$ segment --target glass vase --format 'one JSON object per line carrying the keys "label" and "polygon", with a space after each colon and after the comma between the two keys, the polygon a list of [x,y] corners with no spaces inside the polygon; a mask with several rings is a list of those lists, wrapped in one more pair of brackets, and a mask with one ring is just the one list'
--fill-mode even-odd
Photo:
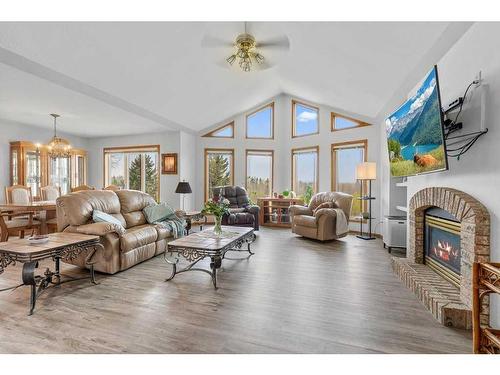
{"label": "glass vase", "polygon": [[222,223],[221,225],[222,220],[222,216],[215,216],[215,218],[214,233],[218,236],[220,236],[222,233]]}

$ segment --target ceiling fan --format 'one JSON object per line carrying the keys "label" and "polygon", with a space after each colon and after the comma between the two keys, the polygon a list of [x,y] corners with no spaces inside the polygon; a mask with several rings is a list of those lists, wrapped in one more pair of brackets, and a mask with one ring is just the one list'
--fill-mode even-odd
{"label": "ceiling fan", "polygon": [[231,67],[236,63],[244,72],[249,72],[252,70],[262,70],[267,69],[273,66],[272,58],[279,54],[289,50],[289,40],[286,35],[282,35],[269,39],[261,41],[257,41],[255,37],[247,31],[247,22],[244,22],[244,32],[236,37],[234,41],[226,40],[208,35],[204,37],[201,43],[203,48],[217,48],[227,50],[225,60],[222,66]]}

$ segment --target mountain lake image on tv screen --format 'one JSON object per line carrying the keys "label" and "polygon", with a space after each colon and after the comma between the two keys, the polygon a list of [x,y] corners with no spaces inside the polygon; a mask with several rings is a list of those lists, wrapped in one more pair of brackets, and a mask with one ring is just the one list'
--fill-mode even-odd
{"label": "mountain lake image on tv screen", "polygon": [[392,177],[408,176],[446,169],[446,158],[444,144],[443,130],[441,122],[441,113],[436,69],[434,67],[426,77],[414,96],[406,101],[399,109],[386,119],[386,129],[391,173]]}

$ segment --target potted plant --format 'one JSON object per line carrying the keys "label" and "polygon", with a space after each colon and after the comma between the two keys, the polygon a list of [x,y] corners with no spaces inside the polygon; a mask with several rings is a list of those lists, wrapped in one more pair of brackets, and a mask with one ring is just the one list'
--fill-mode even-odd
{"label": "potted plant", "polygon": [[214,233],[219,237],[222,233],[222,227],[221,223],[223,216],[229,212],[228,210],[230,203],[226,198],[220,196],[216,196],[208,200],[205,204],[201,212],[206,215],[214,215],[215,219]]}
{"label": "potted plant", "polygon": [[310,185],[308,186],[307,186],[306,190],[303,196],[303,198],[304,204],[309,205],[309,204],[314,193],[313,189]]}

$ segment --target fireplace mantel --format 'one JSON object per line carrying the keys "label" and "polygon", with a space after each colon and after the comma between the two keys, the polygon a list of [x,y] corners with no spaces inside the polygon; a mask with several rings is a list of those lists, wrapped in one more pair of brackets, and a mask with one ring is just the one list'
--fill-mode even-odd
{"label": "fireplace mantel", "polygon": [[[441,187],[424,188],[417,192],[411,199],[408,206],[408,219],[409,231],[407,255],[406,259],[393,258],[393,267],[402,280],[411,288],[442,323],[453,326],[463,326],[460,328],[470,328],[470,311],[472,307],[472,263],[477,262],[488,262],[490,254],[490,217],[487,209],[483,204],[468,194],[453,188]],[[432,207],[438,207],[454,216],[460,222],[461,272],[459,289],[454,294],[447,290],[443,292],[437,285],[441,285],[440,276],[433,272],[429,274],[428,267],[424,265],[424,221],[425,211]],[[452,306],[458,307],[457,303],[464,306],[454,310],[463,310],[459,323],[455,322],[453,315],[461,315],[453,310],[451,316],[442,309]],[[481,319],[484,325],[489,323],[489,311],[483,311]],[[445,282],[443,288],[448,287]],[[445,299],[450,296],[449,302]]]}

